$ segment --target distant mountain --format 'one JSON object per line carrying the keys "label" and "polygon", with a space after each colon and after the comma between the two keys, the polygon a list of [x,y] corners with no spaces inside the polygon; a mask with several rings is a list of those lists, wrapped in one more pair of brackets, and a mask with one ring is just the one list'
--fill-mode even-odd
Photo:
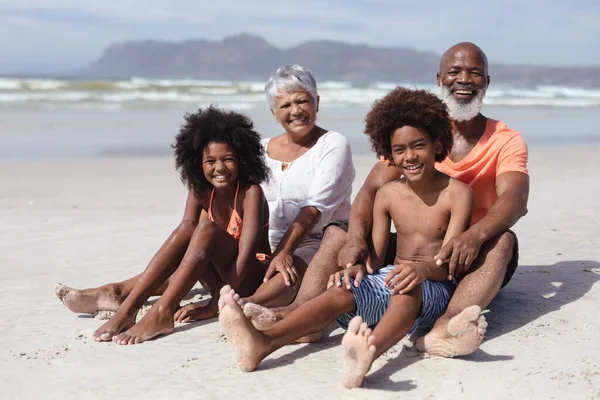
{"label": "distant mountain", "polygon": [[[384,48],[330,41],[310,41],[290,48],[282,49],[275,47],[259,36],[240,34],[218,42],[203,40],[190,40],[176,43],[150,40],[126,42],[110,45],[97,60],[81,73],[86,77],[109,78],[120,78],[133,76],[159,78],[189,78],[235,80],[266,80],[271,72],[281,65],[298,63],[312,69],[318,80],[350,81],[356,83],[383,82],[413,82],[424,83],[433,82],[439,67],[440,55],[430,52],[423,52],[408,48]],[[525,85],[561,85],[591,87],[600,87],[600,67],[552,67],[492,64],[489,71],[494,83]]]}

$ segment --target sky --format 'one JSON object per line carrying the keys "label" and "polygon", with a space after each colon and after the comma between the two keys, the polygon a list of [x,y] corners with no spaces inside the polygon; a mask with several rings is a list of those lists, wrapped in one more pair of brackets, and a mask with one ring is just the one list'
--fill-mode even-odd
{"label": "sky", "polygon": [[407,1],[403,0],[301,0],[292,2],[284,0],[102,0],[0,0],[0,73],[66,72],[85,67],[98,58],[110,43],[144,39],[175,41],[198,38],[218,41],[238,33],[249,33],[261,36],[277,47],[285,48],[310,40],[325,39],[383,47],[408,47],[440,54],[452,44],[462,41],[471,41],[483,48],[492,63],[569,66],[600,65],[600,0],[498,0],[467,2],[436,0]]}

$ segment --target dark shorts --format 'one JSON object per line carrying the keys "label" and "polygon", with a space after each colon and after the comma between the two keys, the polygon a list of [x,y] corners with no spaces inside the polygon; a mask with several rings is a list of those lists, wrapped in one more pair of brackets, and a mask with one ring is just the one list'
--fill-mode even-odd
{"label": "dark shorts", "polygon": [[[518,262],[519,252],[517,236],[513,231],[509,229],[508,232],[514,236],[515,242],[512,255],[508,265],[506,273],[501,287],[505,287],[510,281],[518,266]],[[397,234],[394,232],[390,232],[390,236],[384,261],[384,265],[390,265],[394,263],[396,251]],[[323,233],[329,226],[335,226],[347,232],[348,230],[348,220],[337,220],[331,222],[324,226]]]}

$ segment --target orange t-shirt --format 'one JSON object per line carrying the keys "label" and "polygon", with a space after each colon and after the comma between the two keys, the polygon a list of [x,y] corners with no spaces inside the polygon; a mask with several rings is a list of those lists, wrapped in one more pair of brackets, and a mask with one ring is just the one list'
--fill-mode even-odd
{"label": "orange t-shirt", "polygon": [[528,151],[527,146],[521,134],[508,128],[503,122],[488,119],[484,133],[475,146],[464,159],[456,163],[452,162],[449,157],[440,163],[436,163],[436,168],[442,172],[469,185],[474,192],[474,206],[471,224],[478,222],[488,211],[497,199],[496,187],[496,177],[505,172],[521,172],[527,174]]}

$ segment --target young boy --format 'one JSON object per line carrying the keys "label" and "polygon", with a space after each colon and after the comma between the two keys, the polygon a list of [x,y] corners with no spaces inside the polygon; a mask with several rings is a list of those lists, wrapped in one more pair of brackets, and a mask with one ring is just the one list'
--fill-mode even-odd
{"label": "young boy", "polygon": [[[444,243],[468,228],[473,207],[473,193],[467,185],[437,171],[434,165],[446,157],[452,147],[452,131],[446,108],[436,96],[426,91],[397,88],[376,103],[366,118],[366,131],[377,154],[382,156],[403,173],[401,178],[382,187],[377,194],[374,207],[371,263],[373,270],[366,276],[365,265],[357,265],[331,276],[327,292],[306,303],[264,331],[258,331],[244,315],[238,297],[234,292],[224,293],[220,321],[232,345],[238,353],[240,368],[250,372],[268,355],[279,348],[302,337],[322,331],[335,320],[348,329],[342,342],[346,352],[343,385],[350,388],[361,386],[374,360],[408,334],[416,330],[427,331],[443,312],[453,292],[454,282],[448,280],[447,266],[443,260],[433,260]],[[391,220],[396,227],[398,238],[394,265],[383,266]],[[468,309],[456,317],[458,323],[467,319]]]}

